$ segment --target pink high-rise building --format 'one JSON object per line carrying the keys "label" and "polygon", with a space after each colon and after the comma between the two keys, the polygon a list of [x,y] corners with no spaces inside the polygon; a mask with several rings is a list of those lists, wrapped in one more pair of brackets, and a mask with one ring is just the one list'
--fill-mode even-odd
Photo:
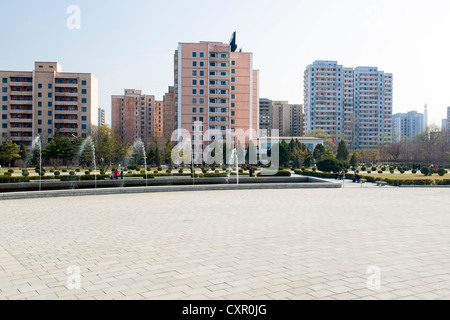
{"label": "pink high-rise building", "polygon": [[[229,44],[217,42],[179,43],[178,49],[175,53],[175,114],[177,118],[176,129],[185,129],[192,133],[192,139],[197,142],[203,140],[202,144],[195,143],[194,147],[203,148],[213,140],[226,139],[227,130],[234,132],[241,130],[250,132],[250,138],[256,139],[259,133],[259,110],[258,106],[259,100],[258,84],[259,71],[253,69],[253,54],[245,52],[236,52],[236,46],[233,41]],[[215,130],[221,133],[208,136],[204,135],[207,130]],[[194,127],[195,122],[202,122],[202,126],[198,126],[196,131]]]}

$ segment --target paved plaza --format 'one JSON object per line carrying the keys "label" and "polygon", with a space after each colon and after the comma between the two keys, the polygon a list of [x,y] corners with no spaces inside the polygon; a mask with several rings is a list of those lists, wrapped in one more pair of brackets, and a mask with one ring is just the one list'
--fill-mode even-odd
{"label": "paved plaza", "polygon": [[93,196],[48,199],[6,200],[0,202],[0,299],[230,299],[236,300],[259,299],[450,299],[450,189],[373,187],[360,188],[354,187],[339,189],[215,191]]}

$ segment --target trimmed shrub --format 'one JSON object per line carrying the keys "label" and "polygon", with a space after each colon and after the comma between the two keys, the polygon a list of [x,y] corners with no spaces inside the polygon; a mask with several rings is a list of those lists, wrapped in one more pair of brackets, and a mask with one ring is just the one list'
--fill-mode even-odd
{"label": "trimmed shrub", "polygon": [[82,171],[81,170],[80,168],[76,168],[78,169],[74,169],[76,170],[74,171],[78,173]]}
{"label": "trimmed shrub", "polygon": [[384,171],[380,170],[379,169],[378,174],[383,174],[383,172]]}
{"label": "trimmed shrub", "polygon": [[162,170],[162,167],[158,167],[157,170],[158,172],[162,172],[163,168]]}
{"label": "trimmed shrub", "polygon": [[376,167],[372,167],[371,170],[372,171],[377,171],[377,168]]}
{"label": "trimmed shrub", "polygon": [[67,169],[62,169],[62,172],[65,173],[67,172]]}
{"label": "trimmed shrub", "polygon": [[343,169],[343,163],[340,161],[334,158],[327,158],[329,159],[325,159],[318,161],[317,166],[320,171],[329,173],[332,172],[338,172]]}
{"label": "trimmed shrub", "polygon": [[180,168],[178,172],[179,174],[183,174],[184,172],[183,168]]}
{"label": "trimmed shrub", "polygon": [[426,167],[422,167],[421,169],[421,173],[425,176],[431,175],[430,174],[430,168],[429,168],[425,166]]}
{"label": "trimmed shrub", "polygon": [[74,171],[70,171],[69,174],[71,176],[75,176],[76,175]]}
{"label": "trimmed shrub", "polygon": [[54,176],[59,176],[62,174],[58,171],[55,171],[54,174]]}
{"label": "trimmed shrub", "polygon": [[92,173],[89,171],[85,171],[85,175],[90,175]]}
{"label": "trimmed shrub", "polygon": [[26,169],[22,170],[22,176],[24,177],[28,177],[29,175],[29,174],[28,170],[24,170]]}
{"label": "trimmed shrub", "polygon": [[417,172],[416,168],[415,170],[414,168],[412,171],[412,174],[416,174]]}
{"label": "trimmed shrub", "polygon": [[361,166],[361,171],[366,171],[367,169],[364,165],[362,168]]}
{"label": "trimmed shrub", "polygon": [[381,167],[381,171],[383,172],[386,171],[386,167],[382,166],[384,167]]}
{"label": "trimmed shrub", "polygon": [[10,169],[6,172],[13,174],[14,172],[14,170],[12,169]]}
{"label": "trimmed shrub", "polygon": [[442,177],[443,176],[448,173],[447,172],[445,169],[441,168],[438,170],[438,175]]}

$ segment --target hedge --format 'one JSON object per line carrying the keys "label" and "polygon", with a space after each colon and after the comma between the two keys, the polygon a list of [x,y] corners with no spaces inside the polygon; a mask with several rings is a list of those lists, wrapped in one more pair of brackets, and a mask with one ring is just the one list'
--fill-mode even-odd
{"label": "hedge", "polygon": [[[279,170],[276,174],[272,175],[268,175],[264,177],[268,177],[273,176],[282,177],[289,177],[291,176],[291,172],[286,170]],[[262,177],[261,172],[257,174],[258,177]]]}

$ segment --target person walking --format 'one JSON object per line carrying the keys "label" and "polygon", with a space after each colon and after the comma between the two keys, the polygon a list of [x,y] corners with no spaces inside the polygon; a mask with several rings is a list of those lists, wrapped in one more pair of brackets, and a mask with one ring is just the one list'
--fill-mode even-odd
{"label": "person walking", "polygon": [[118,170],[116,170],[115,173],[115,178],[116,180],[120,178],[119,177],[120,174]]}

